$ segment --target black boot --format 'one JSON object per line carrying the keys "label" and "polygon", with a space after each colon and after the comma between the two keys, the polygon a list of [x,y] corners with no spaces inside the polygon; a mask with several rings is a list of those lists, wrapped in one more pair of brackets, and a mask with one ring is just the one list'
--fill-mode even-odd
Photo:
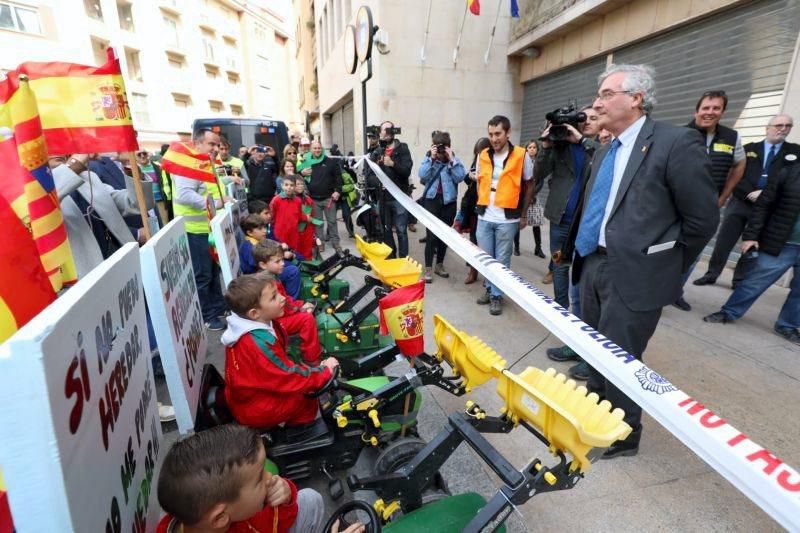
{"label": "black boot", "polygon": [[623,456],[633,456],[637,455],[642,431],[642,426],[640,425],[636,428],[635,428],[627,438],[623,440],[614,442],[603,454],[600,458],[604,459],[611,459]]}

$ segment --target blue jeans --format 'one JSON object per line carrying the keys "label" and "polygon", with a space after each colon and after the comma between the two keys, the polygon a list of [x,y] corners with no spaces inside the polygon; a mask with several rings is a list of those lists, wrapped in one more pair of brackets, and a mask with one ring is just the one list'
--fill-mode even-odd
{"label": "blue jeans", "polygon": [[[519,224],[515,222],[511,223],[497,223],[478,219],[476,235],[479,247],[488,254],[510,269],[510,264],[514,237],[519,229]],[[493,284],[486,280],[484,285],[493,297],[502,296],[502,292]]]}
{"label": "blue jeans", "polygon": [[199,234],[187,233],[191,258],[197,289],[198,296],[204,321],[208,322],[223,315],[227,308],[221,292],[220,271],[219,265],[214,262],[209,250],[208,234]]}
{"label": "blue jeans", "polygon": [[[562,264],[553,264],[553,281],[555,300],[558,304],[567,309],[569,308],[569,265]],[[569,230],[569,224],[556,224],[550,223],[549,227],[550,235],[550,247],[551,257],[554,252],[561,250],[566,240]]]}
{"label": "blue jeans", "polygon": [[722,311],[732,318],[737,319],[744,315],[750,307],[763,292],[778,280],[788,269],[793,268],[793,278],[790,285],[790,291],[775,324],[775,328],[800,328],[800,245],[786,243],[777,257],[760,251],[755,264],[742,281],[737,284],[736,288],[722,308]]}
{"label": "blue jeans", "polygon": [[[409,248],[407,229],[409,216],[407,211],[400,203],[393,199],[385,199],[382,203],[381,217],[384,228],[384,242],[392,248],[393,252],[390,257],[396,257],[400,258],[407,257]],[[397,234],[397,245],[395,245],[394,235],[392,230],[393,226],[396,230]]]}
{"label": "blue jeans", "polygon": [[579,318],[581,314],[580,299],[580,283],[574,285],[570,285],[570,290],[571,310],[572,314]]}
{"label": "blue jeans", "polygon": [[295,299],[299,299],[301,291],[301,276],[300,269],[293,263],[285,259],[284,264],[284,271],[280,274],[279,279],[283,285],[288,295]]}

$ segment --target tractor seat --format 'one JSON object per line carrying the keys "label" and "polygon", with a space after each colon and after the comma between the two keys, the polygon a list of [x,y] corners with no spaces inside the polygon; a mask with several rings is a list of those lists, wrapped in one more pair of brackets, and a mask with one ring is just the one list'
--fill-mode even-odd
{"label": "tractor seat", "polygon": [[[486,500],[477,493],[465,493],[452,496],[430,503],[383,526],[382,530],[388,533],[460,533],[486,504]],[[496,531],[505,532],[505,526],[501,525]]]}
{"label": "tractor seat", "polygon": [[279,457],[283,455],[330,446],[334,441],[334,435],[323,418],[319,418],[307,425],[272,428],[268,431],[261,432],[263,436],[267,438],[269,454],[272,457]]}

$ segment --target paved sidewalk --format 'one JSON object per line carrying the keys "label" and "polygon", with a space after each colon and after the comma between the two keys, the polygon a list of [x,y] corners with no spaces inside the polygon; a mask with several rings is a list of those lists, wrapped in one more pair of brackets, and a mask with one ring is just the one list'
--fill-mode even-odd
{"label": "paved sidewalk", "polygon": [[[718,309],[730,293],[730,271],[725,272],[716,286],[697,287],[688,283],[685,297],[695,308],[689,313],[668,306],[644,357],[648,365],[794,467],[800,466],[800,385],[800,346],[789,343],[772,332],[772,325],[789,289],[774,287],[768,290],[744,318],[731,325],[702,323],[702,317]],[[736,531],[759,532],[783,530],[774,521],[646,414],[639,456],[596,463],[584,479],[572,490],[536,496],[509,519],[510,531],[550,531]],[[464,261],[450,251],[444,264],[451,275],[447,280],[434,275],[434,283],[426,287],[426,332],[432,332],[433,314],[440,313],[459,328],[482,338],[519,371],[530,365],[566,372],[570,363],[555,363],[546,358],[545,349],[563,344],[513,303],[506,302],[502,317],[490,317],[487,307],[474,304],[482,289],[479,283],[463,286]],[[489,496],[493,491],[494,475],[463,445],[443,471],[453,493],[475,490]],[[508,435],[488,435],[489,440],[519,468],[536,456],[546,463],[551,459],[544,446],[521,428]],[[455,398],[439,389],[426,390],[420,431],[427,439],[436,433],[449,413],[462,409],[467,397]],[[512,269],[552,296],[552,285],[540,284],[549,260],[534,257],[531,231],[527,228],[522,235],[522,257],[512,257]],[[502,405],[491,382],[475,390],[471,397],[492,414]],[[221,369],[225,365],[217,334],[211,333],[209,359]],[[424,228],[409,234],[412,257],[422,260]],[[432,335],[426,335],[427,350],[436,349]],[[345,237],[341,244],[355,252],[354,243]],[[695,278],[705,273],[705,262],[695,269]],[[177,433],[164,426],[169,443]]]}

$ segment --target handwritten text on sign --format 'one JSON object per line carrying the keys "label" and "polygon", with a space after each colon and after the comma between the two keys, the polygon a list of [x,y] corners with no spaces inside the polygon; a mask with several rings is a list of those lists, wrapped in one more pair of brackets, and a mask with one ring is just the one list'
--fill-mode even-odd
{"label": "handwritten text on sign", "polygon": [[[13,377],[0,378],[5,413],[0,423],[16,429],[12,438],[0,440],[0,459],[6,471],[13,515],[20,531],[95,531],[143,533],[153,528],[158,512],[153,495],[153,478],[161,447],[161,433],[157,412],[138,257],[138,247],[132,242],[98,267],[7,342],[10,357],[0,360],[0,375]],[[30,405],[25,393],[46,399],[42,404]],[[48,494],[48,498],[29,498],[29,494]],[[7,453],[16,459],[6,462]]]}
{"label": "handwritten text on sign", "polygon": [[199,396],[200,380],[208,343],[199,302],[188,242],[182,217],[169,223],[142,248],[141,253],[143,282],[171,398],[173,403],[180,432],[185,433],[193,429]]}

